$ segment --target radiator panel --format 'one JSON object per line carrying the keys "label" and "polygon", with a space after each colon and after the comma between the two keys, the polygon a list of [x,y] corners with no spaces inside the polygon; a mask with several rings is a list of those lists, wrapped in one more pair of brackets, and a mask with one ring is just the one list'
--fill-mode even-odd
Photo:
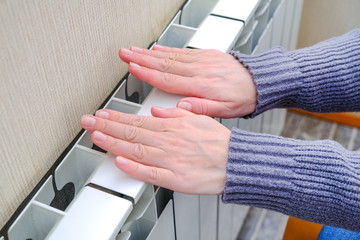
{"label": "radiator panel", "polygon": [[[65,156],[51,168],[45,180],[41,181],[33,196],[25,204],[2,231],[0,235],[6,235],[9,239],[28,238],[40,238],[57,239],[65,233],[76,231],[76,234],[70,234],[67,238],[76,239],[86,235],[86,228],[77,227],[72,221],[82,221],[86,219],[85,209],[101,200],[109,199],[109,207],[104,206],[100,212],[90,209],[89,214],[95,218],[112,212],[108,209],[117,209],[118,214],[108,218],[109,222],[106,226],[94,225],[88,233],[99,234],[105,239],[125,240],[130,239],[235,239],[242,226],[249,207],[222,204],[220,196],[203,196],[180,194],[133,179],[117,170],[113,164],[114,156],[93,145],[89,133],[84,131],[70,148]],[[278,44],[290,48],[295,45],[292,35],[297,28],[292,26],[298,24],[298,20],[290,15],[296,12],[295,16],[299,16],[299,10],[295,8],[303,3],[299,0],[294,4],[284,0],[266,0],[240,1],[236,4],[252,4],[247,13],[240,16],[234,16],[232,11],[227,12],[223,10],[227,3],[230,8],[232,0],[189,0],[175,15],[170,23],[159,36],[157,42],[162,45],[179,47],[214,48],[227,52],[233,49],[246,53],[258,54]],[[182,96],[168,94],[140,81],[131,75],[126,75],[104,104],[105,108],[141,115],[150,115],[151,106],[174,107]],[[285,110],[271,110],[251,120],[237,119],[217,119],[228,128],[237,127],[250,131],[277,134],[281,131],[286,112]],[[224,26],[226,21],[237,27],[226,29],[221,40],[204,43],[195,39],[206,39],[213,34],[212,29],[206,27],[209,21],[215,21]],[[98,82],[94,83],[88,85],[103,93]],[[76,115],[85,114],[75,107]],[[78,101],[86,111],[85,104]],[[61,200],[55,201],[58,196],[62,196]],[[90,197],[94,202],[86,202]],[[134,45],[142,46],[131,40]],[[80,91],[81,98],[85,94]],[[145,26],[139,26],[140,31]],[[92,91],[86,94],[96,94]],[[88,105],[95,105],[91,101]],[[43,168],[49,169],[50,165]],[[72,100],[71,96],[66,100]]]}

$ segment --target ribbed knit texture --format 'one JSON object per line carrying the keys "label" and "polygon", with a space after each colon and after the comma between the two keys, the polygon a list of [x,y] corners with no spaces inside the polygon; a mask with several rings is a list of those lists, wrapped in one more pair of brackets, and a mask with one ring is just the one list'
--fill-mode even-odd
{"label": "ribbed knit texture", "polygon": [[[223,198],[224,203],[236,203],[270,209],[310,221],[360,232],[360,153],[346,150],[339,144],[333,141],[326,140],[320,141],[308,141],[289,139],[270,135],[247,132],[234,128],[231,135],[227,168],[227,176]],[[236,53],[231,53],[249,69],[252,74],[258,90],[258,104],[256,110],[250,117],[255,116],[269,109],[277,107],[296,107],[315,112],[346,111],[360,111],[360,30],[355,30],[341,37],[334,38],[309,48],[288,52],[280,48],[276,48],[257,56],[249,56]]]}
{"label": "ribbed knit texture", "polygon": [[258,55],[246,55],[235,52],[230,53],[247,67],[252,74],[255,82],[258,93],[258,103],[255,112],[248,116],[253,117],[267,110],[274,108],[298,108],[313,112],[331,112],[360,111],[360,28],[345,35],[327,40],[311,47],[289,52],[280,47],[275,48]]}
{"label": "ribbed knit texture", "polygon": [[235,203],[270,209],[303,219],[328,225],[345,228],[355,231],[360,231],[360,153],[346,150],[336,142],[327,140],[321,141],[306,141],[290,139],[264,134],[250,133],[237,129],[233,129],[231,137],[227,169],[227,177],[223,199],[224,203]]}

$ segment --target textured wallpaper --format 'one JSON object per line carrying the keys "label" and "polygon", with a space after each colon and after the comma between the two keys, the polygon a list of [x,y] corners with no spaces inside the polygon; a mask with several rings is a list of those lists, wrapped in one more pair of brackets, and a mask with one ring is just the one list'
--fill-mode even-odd
{"label": "textured wallpaper", "polygon": [[121,47],[129,47],[133,45],[146,47],[157,38],[185,0],[129,0],[107,1],[85,1],[59,0],[51,1],[29,0],[9,0],[0,2],[0,133],[0,228],[4,225],[13,212],[39,181],[80,130],[79,119],[84,113],[93,113],[110,93],[127,71],[127,66],[118,59],[117,51]]}

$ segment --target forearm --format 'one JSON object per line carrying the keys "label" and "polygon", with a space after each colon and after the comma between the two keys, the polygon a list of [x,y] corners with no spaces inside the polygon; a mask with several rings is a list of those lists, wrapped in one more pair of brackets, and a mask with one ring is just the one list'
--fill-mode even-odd
{"label": "forearm", "polygon": [[323,141],[306,141],[289,139],[270,135],[250,133],[237,129],[233,129],[230,143],[227,170],[227,176],[223,198],[224,203],[237,203],[270,209],[303,219],[333,226],[345,228],[355,231],[360,231],[360,153],[345,150],[342,146],[335,142],[327,140]]}
{"label": "forearm", "polygon": [[259,55],[245,55],[235,52],[231,52],[242,64],[248,68],[252,75],[255,82],[258,94],[256,111],[249,116],[253,117],[269,109],[276,108],[298,108],[314,112],[331,112],[360,111],[360,28],[342,36],[325,41],[311,47],[292,51],[287,51],[281,48],[275,48]]}

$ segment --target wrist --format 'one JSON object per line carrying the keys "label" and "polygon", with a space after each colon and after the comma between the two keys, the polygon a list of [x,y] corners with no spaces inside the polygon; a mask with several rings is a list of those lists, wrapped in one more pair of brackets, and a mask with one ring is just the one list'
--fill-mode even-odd
{"label": "wrist", "polygon": [[296,107],[296,100],[301,84],[301,72],[296,63],[293,59],[286,55],[285,49],[278,47],[258,55],[247,55],[236,52],[230,52],[239,62],[245,66],[251,74],[255,85],[257,94],[256,101],[256,106],[253,112],[246,116],[252,118],[260,114],[261,113],[274,108]]}

